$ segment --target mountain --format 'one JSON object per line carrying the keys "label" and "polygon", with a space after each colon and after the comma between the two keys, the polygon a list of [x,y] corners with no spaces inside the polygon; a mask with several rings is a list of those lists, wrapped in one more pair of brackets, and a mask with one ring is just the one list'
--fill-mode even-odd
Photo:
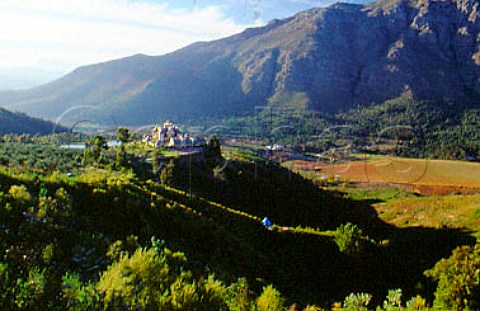
{"label": "mountain", "polygon": [[55,132],[65,131],[66,130],[63,126],[57,125],[51,122],[36,118],[30,117],[23,113],[14,113],[4,109],[0,107],[0,135],[7,133],[24,134],[51,134]]}
{"label": "mountain", "polygon": [[415,99],[444,100],[455,102],[474,101],[480,92],[480,13],[478,0],[433,1],[429,0],[382,0],[362,5],[339,3],[328,7],[308,10],[286,19],[272,21],[264,27],[248,29],[234,36],[210,42],[199,42],[164,56],[137,55],[113,61],[82,67],[51,83],[26,91],[0,92],[0,105],[48,118],[63,116],[65,120],[89,117],[126,124],[142,124],[154,122],[169,116],[179,119],[254,113],[256,107],[271,104],[289,105],[329,112],[343,111],[359,105],[369,105],[404,96]]}

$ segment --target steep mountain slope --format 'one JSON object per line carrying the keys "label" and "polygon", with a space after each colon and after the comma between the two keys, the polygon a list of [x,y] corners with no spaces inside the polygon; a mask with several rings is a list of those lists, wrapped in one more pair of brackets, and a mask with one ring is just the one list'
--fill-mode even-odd
{"label": "steep mountain slope", "polygon": [[50,134],[54,132],[58,132],[67,130],[65,128],[59,125],[55,126],[55,124],[51,122],[36,118],[30,117],[22,113],[14,113],[4,109],[0,107],[0,134],[10,133],[21,134],[25,133],[28,134]]}
{"label": "steep mountain slope", "polygon": [[167,55],[154,57],[140,55],[100,64],[83,67],[52,83],[29,91],[0,93],[0,104],[45,117],[57,117],[69,108],[81,105],[94,105],[104,109],[104,113],[113,115],[118,122],[134,124],[148,123],[169,116],[181,119],[203,116],[253,113],[256,106],[266,105],[272,97],[277,99],[287,93],[302,93],[306,99],[304,106],[322,111],[339,111],[361,104],[377,103],[404,95],[419,99],[447,99],[458,102],[472,100],[480,91],[480,49],[478,0],[435,1],[427,0],[382,0],[365,5],[341,4],[302,12],[288,19],[271,21],[266,27],[249,29],[238,35],[207,43],[197,43]]}

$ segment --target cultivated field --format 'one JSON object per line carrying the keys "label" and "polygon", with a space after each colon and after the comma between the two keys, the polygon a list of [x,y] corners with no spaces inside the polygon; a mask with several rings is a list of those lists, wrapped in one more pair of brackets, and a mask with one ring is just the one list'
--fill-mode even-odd
{"label": "cultivated field", "polygon": [[295,171],[300,172],[311,178],[321,179],[336,176],[343,180],[349,180],[354,184],[360,187],[377,187],[383,185],[392,185],[416,191],[423,194],[446,194],[454,192],[465,193],[474,193],[480,191],[480,163],[460,161],[395,158],[384,156],[367,156],[363,159],[339,164],[330,164],[318,161],[293,161],[287,164]]}

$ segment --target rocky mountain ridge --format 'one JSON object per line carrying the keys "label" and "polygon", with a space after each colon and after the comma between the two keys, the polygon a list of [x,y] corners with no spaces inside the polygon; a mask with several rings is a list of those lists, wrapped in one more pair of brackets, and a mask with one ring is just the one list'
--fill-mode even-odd
{"label": "rocky mountain ridge", "polygon": [[264,27],[248,29],[231,37],[210,42],[201,42],[162,56],[137,55],[109,62],[82,67],[54,82],[31,90],[0,93],[0,105],[48,118],[56,118],[72,107],[92,105],[115,117],[118,122],[126,124],[146,124],[170,116],[178,119],[201,116],[225,116],[254,113],[255,107],[264,106],[288,94],[303,94],[306,99],[304,106],[320,111],[336,112],[360,105],[368,105],[403,96],[419,99],[440,99],[455,102],[475,102],[480,92],[480,13],[478,0],[433,1],[429,0],[382,0],[364,5],[338,3],[325,8],[310,9],[283,20],[274,20]]}

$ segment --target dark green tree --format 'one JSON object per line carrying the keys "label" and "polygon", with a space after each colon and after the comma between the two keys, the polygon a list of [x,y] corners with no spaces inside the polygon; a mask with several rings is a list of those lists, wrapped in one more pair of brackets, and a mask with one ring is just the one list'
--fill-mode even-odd
{"label": "dark green tree", "polygon": [[169,163],[161,170],[160,177],[160,182],[164,185],[169,185],[172,183],[174,175],[174,168],[175,166],[174,161],[172,158]]}
{"label": "dark green tree", "polygon": [[284,304],[284,300],[281,296],[280,292],[275,289],[272,285],[269,285],[264,287],[261,295],[257,298],[256,303],[257,310],[262,311],[281,311],[286,309]]}
{"label": "dark green tree", "polygon": [[127,167],[128,164],[126,148],[125,146],[131,139],[131,135],[128,129],[123,127],[121,127],[117,129],[117,140],[122,144],[115,149],[117,150],[116,157],[116,165],[118,168],[122,168]]}
{"label": "dark green tree", "polygon": [[207,165],[208,166],[212,168],[216,166],[221,159],[222,157],[221,149],[221,145],[219,140],[216,136],[212,136],[207,144],[207,145],[205,149],[205,157]]}
{"label": "dark green tree", "polygon": [[221,157],[221,145],[219,140],[215,135],[211,137],[207,145],[207,149],[206,150],[209,155],[213,157]]}
{"label": "dark green tree", "polygon": [[97,135],[90,140],[87,145],[88,149],[92,156],[94,161],[99,161],[101,156],[102,150],[107,150],[108,148],[107,141],[104,136]]}
{"label": "dark green tree", "polygon": [[128,129],[123,127],[121,127],[117,129],[117,140],[122,143],[122,145],[127,143],[130,141],[131,135]]}
{"label": "dark green tree", "polygon": [[128,166],[127,152],[126,151],[124,146],[122,145],[123,146],[118,146],[116,149],[117,153],[116,154],[116,167],[119,168],[124,168]]}
{"label": "dark green tree", "polygon": [[158,157],[159,157],[159,153],[157,148],[155,148],[152,155],[152,172],[156,177],[160,167],[160,163]]}

